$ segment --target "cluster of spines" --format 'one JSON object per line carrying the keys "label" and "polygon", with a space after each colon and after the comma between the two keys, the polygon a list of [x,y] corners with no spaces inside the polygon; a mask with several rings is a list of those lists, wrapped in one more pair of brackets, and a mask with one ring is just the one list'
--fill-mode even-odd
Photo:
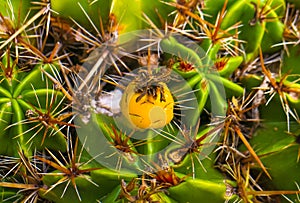
{"label": "cluster of spines", "polygon": [[[227,187],[227,198],[220,194],[214,201],[227,201],[261,202],[271,201],[279,197],[291,201],[299,201],[299,178],[296,174],[289,176],[290,184],[283,182],[284,187],[280,188],[280,181],[284,173],[275,173],[279,164],[266,165],[290,151],[292,162],[288,165],[295,174],[299,158],[299,135],[293,134],[295,126],[299,126],[299,96],[300,92],[297,65],[299,19],[297,6],[278,0],[254,1],[224,1],[218,6],[212,1],[192,1],[156,2],[158,12],[146,3],[139,2],[124,13],[121,8],[123,4],[115,0],[112,9],[109,1],[101,11],[101,18],[94,17],[100,11],[96,3],[89,5],[76,5],[85,20],[72,16],[71,21],[63,19],[53,14],[50,9],[59,3],[44,1],[15,6],[19,11],[9,11],[11,20],[2,14],[0,19],[2,59],[1,86],[11,88],[10,92],[2,91],[1,121],[3,125],[3,144],[13,143],[1,159],[3,200],[17,199],[29,202],[44,198],[55,201],[83,201],[102,198],[102,201],[134,201],[153,202],[182,200],[188,191],[187,186],[204,191],[206,185],[213,185],[217,188],[217,181],[211,181],[208,177],[217,177],[221,180],[221,173],[225,174],[229,180],[217,191],[224,192]],[[130,70],[126,64],[128,59],[118,58],[118,35],[132,30],[150,27],[155,30],[162,28],[171,33],[179,33],[197,41],[212,61],[220,74],[226,93],[226,100],[218,108],[227,107],[226,115],[222,115],[222,123],[211,127],[202,127],[199,135],[189,134],[188,130],[179,128],[183,138],[175,148],[181,157],[172,167],[161,161],[139,177],[135,174],[115,174],[97,164],[86,154],[83,143],[79,144],[72,121],[75,115],[83,112],[72,113],[69,107],[71,103],[80,111],[80,92],[74,92],[74,85],[92,79],[77,77],[78,72],[83,71],[82,62],[91,51],[100,48],[102,56],[112,67],[107,78],[117,78]],[[199,64],[190,64],[194,54],[190,49],[186,49],[172,39],[163,41],[162,46],[168,46],[189,53],[181,58],[174,57],[175,62],[172,68],[183,76],[196,92],[203,122],[208,122],[210,114],[201,110],[205,107],[209,111],[213,107],[206,106],[207,96],[214,87],[214,75],[205,74],[200,77],[192,71],[199,68]],[[105,125],[111,144],[119,150],[121,158],[138,155],[135,148],[153,145],[157,140],[149,140],[144,143],[136,143],[124,132],[116,130],[113,125]],[[206,143],[200,143],[220,128],[224,130],[210,161],[194,161],[193,156],[198,157]],[[274,144],[274,149],[263,150],[256,147],[260,144],[256,140],[269,142],[272,138],[260,135],[264,132],[260,124],[271,132],[275,128],[279,129],[278,138],[283,140],[285,145]],[[90,86],[77,88],[84,92],[102,94],[103,88],[92,80]],[[103,177],[109,173],[120,191],[103,189],[109,181]],[[135,17],[130,17],[134,11],[143,15],[145,22]],[[161,40],[166,33],[157,32],[153,40]],[[177,142],[172,136],[168,138],[170,129],[162,139]],[[191,173],[179,178],[186,168],[192,168]],[[85,186],[97,193],[91,196],[89,192],[85,193]],[[278,118],[273,119],[272,109],[278,110]],[[83,114],[93,109],[92,101]],[[58,144],[50,140],[59,135]],[[8,1],[6,9],[11,8],[12,2]],[[220,168],[220,172],[214,171],[213,166]],[[18,173],[19,177],[14,178],[10,175]],[[15,99],[14,91],[20,92]],[[33,81],[40,76],[39,82]],[[284,47],[283,51],[275,47]],[[171,10],[173,15],[167,17]],[[254,132],[257,138],[252,138]],[[108,47],[109,51],[101,48]],[[279,123],[267,124],[274,121]],[[81,49],[74,48],[79,45]]]}

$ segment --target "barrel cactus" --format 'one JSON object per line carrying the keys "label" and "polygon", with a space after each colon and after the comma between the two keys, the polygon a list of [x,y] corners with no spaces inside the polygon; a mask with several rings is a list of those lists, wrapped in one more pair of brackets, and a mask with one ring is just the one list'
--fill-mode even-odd
{"label": "barrel cactus", "polygon": [[300,202],[300,177],[299,173],[300,145],[299,115],[300,111],[299,48],[300,8],[297,0],[167,0],[163,1],[75,0],[2,0],[0,4],[0,176],[1,202],[108,202],[215,202]]}

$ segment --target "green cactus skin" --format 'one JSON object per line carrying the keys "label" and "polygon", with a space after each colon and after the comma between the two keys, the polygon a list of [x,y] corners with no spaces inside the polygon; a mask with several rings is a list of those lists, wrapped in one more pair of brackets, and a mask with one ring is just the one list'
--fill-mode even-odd
{"label": "green cactus skin", "polygon": [[96,26],[99,26],[99,21],[100,17],[103,22],[103,24],[107,24],[111,6],[112,0],[107,0],[97,1],[93,3],[88,1],[82,0],[78,0],[74,1],[70,0],[65,0],[61,1],[57,0],[52,0],[51,3],[51,9],[53,9],[60,17],[64,17],[66,19],[72,19],[74,20],[84,27],[90,29],[92,28],[90,23],[87,18],[87,17],[84,12],[86,12],[88,16]]}
{"label": "green cactus skin", "polygon": [[[42,69],[50,74],[53,74],[52,70],[56,70],[56,66],[46,65],[38,65],[28,73],[21,70],[16,67],[12,67],[12,63],[8,66],[7,60],[3,60],[2,66],[1,85],[2,94],[0,100],[2,101],[1,106],[1,120],[6,121],[1,124],[1,139],[2,141],[1,154],[18,156],[17,152],[20,148],[25,151],[28,155],[32,154],[31,150],[35,148],[30,148],[31,142],[33,142],[33,146],[40,150],[46,147],[64,151],[65,149],[65,139],[63,134],[59,131],[56,123],[52,126],[57,126],[56,132],[52,137],[49,137],[49,133],[54,129],[50,126],[45,135],[44,134],[47,127],[38,120],[34,121],[30,121],[26,116],[29,111],[33,113],[32,118],[39,116],[37,111],[44,112],[50,111],[50,113],[54,115],[53,108],[56,112],[61,107],[55,105],[62,105],[64,102],[58,102],[64,99],[61,93],[53,89],[53,83],[43,74]],[[7,69],[12,69],[13,76],[9,77],[5,73]],[[40,131],[35,130],[33,126],[39,124]],[[57,100],[50,101],[51,95],[53,98],[54,94]],[[45,139],[44,145],[41,145],[44,135]],[[50,107],[51,102],[53,106]]]}
{"label": "green cactus skin", "polygon": [[[253,138],[250,140],[251,144],[256,146],[257,152],[266,167],[270,169],[270,173],[272,177],[272,180],[268,179],[263,179],[264,184],[270,188],[277,190],[298,191],[297,184],[299,184],[300,178],[298,172],[300,166],[297,160],[299,157],[298,151],[299,149],[299,143],[296,142],[299,129],[299,124],[292,122],[290,123],[291,133],[287,133],[286,128],[286,122],[264,122],[262,127],[258,129]],[[296,195],[286,195],[291,199],[296,199]],[[284,198],[281,198],[283,202],[284,202]]]}
{"label": "green cactus skin", "polygon": [[273,53],[280,50],[281,48],[280,46],[276,47],[272,47],[273,45],[281,43],[282,41],[284,29],[284,25],[280,20],[275,11],[271,10],[271,12],[266,16],[273,20],[269,21],[271,22],[267,22],[265,28],[266,30],[263,37],[261,44],[261,48],[264,54],[265,53]]}
{"label": "green cactus skin", "polygon": [[229,78],[233,72],[237,70],[240,65],[242,64],[243,60],[244,60],[242,56],[237,56],[233,57],[226,57],[220,58],[215,60],[215,65],[217,68],[218,72],[222,77]]}
{"label": "green cactus skin", "polygon": [[[13,1],[15,0],[5,0],[0,2],[0,13],[4,16],[9,17],[13,20],[15,25],[16,25],[19,23],[23,23],[22,20],[25,20],[26,16],[27,18],[29,17],[33,14],[31,10],[31,13],[28,17],[28,13],[30,13],[31,4],[31,0]],[[22,22],[19,22],[20,21]]]}
{"label": "green cactus skin", "polygon": [[[0,41],[1,45],[0,56],[0,196],[0,202],[29,202],[28,195],[33,191],[37,202],[65,203],[88,202],[138,202],[195,203],[201,201],[217,203],[242,201],[247,202],[299,202],[299,187],[300,183],[299,168],[299,117],[300,113],[299,58],[299,42],[294,32],[290,38],[285,33],[299,29],[299,19],[294,20],[295,14],[294,9],[300,9],[300,4],[295,0],[206,0],[202,1],[186,0],[149,1],[135,0],[126,1],[116,0],[64,0],[38,1],[28,0],[16,1],[2,0],[0,4]],[[174,116],[177,120],[157,131],[149,129],[132,133],[124,122],[116,119],[119,115],[110,116],[92,113],[89,124],[84,124],[79,109],[70,109],[70,103],[78,98],[71,85],[76,84],[76,71],[85,71],[82,64],[90,52],[104,45],[109,49],[102,50],[107,59],[119,46],[133,38],[131,31],[152,28],[151,42],[157,43],[159,65],[169,65],[169,60],[176,54],[175,63],[169,67],[184,79],[186,86],[175,85],[173,95],[179,88],[197,98],[183,103],[191,109],[186,119],[184,113]],[[276,84],[287,88],[283,95],[291,110],[288,119],[277,88],[273,97],[260,86],[268,73],[262,70],[262,58]],[[115,77],[109,69],[107,75],[115,80],[138,67],[138,60],[122,57],[116,65],[129,64],[128,70],[116,68],[120,75]],[[107,79],[98,80],[102,89],[96,92],[98,96],[114,87]],[[107,154],[92,153],[91,147],[100,148],[98,143],[106,143],[109,149]],[[253,156],[249,147],[253,149],[273,179],[268,178]],[[196,49],[177,38],[177,34],[187,36],[195,41]],[[258,90],[269,100],[268,105],[255,103]],[[225,40],[221,42],[208,35],[216,30]],[[64,25],[53,24],[52,17],[64,19]],[[288,12],[288,22],[293,18],[294,27],[284,25]],[[137,58],[155,52],[151,51],[135,53]],[[239,23],[239,27],[224,34],[224,31]],[[111,161],[114,155],[117,161],[107,165],[101,161]],[[92,134],[100,131],[99,136],[88,141]],[[243,138],[235,133],[236,129],[240,129]],[[61,38],[77,44],[65,44]],[[224,6],[224,16],[217,18]],[[227,41],[233,50],[225,49]],[[89,76],[101,71],[95,68]],[[140,143],[138,137],[133,136],[141,136],[144,140]],[[25,40],[28,44],[20,43],[19,39]],[[82,133],[87,140],[79,138]],[[209,150],[213,151],[208,155],[204,154]],[[49,60],[42,60],[50,55]],[[175,103],[181,99],[174,98]],[[257,111],[258,117],[252,115]],[[294,5],[287,7],[288,2]],[[249,95],[254,97],[245,99]]]}
{"label": "green cactus skin", "polygon": [[285,52],[283,53],[282,66],[282,73],[284,74],[288,73],[292,75],[287,79],[290,81],[295,81],[299,78],[300,70],[299,68],[298,68],[300,64],[299,60],[300,52],[300,48],[299,46],[289,45],[291,46],[287,46],[289,53]]}

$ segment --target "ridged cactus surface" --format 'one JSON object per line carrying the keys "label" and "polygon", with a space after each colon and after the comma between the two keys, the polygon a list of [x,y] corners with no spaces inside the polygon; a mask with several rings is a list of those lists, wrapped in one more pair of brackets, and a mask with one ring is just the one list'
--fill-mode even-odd
{"label": "ridged cactus surface", "polygon": [[97,203],[125,202],[152,203],[243,202],[247,203],[268,202],[300,202],[300,6],[299,0],[126,0],[1,0],[0,6],[0,202]]}

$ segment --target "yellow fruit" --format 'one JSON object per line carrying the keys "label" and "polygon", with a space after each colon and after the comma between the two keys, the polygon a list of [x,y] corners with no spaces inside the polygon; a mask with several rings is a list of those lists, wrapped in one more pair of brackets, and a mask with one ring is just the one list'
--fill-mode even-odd
{"label": "yellow fruit", "polygon": [[[161,82],[155,85],[144,87],[139,87],[139,84],[133,80],[126,88],[121,100],[121,110],[123,114],[128,120],[133,128],[140,129],[157,128],[161,128],[170,123],[174,115],[173,111],[174,107],[174,100],[172,95],[169,89],[165,83]],[[136,90],[139,89],[139,91]]]}

